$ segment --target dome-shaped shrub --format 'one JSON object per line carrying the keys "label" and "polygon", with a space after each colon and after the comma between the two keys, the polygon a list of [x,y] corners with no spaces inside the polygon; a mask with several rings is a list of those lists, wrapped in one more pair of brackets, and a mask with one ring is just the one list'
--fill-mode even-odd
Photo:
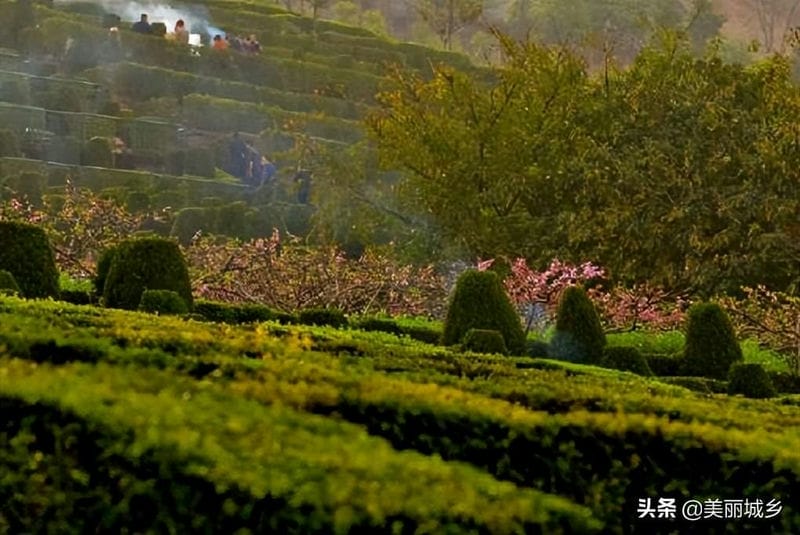
{"label": "dome-shaped shrub", "polygon": [[497,274],[491,271],[468,270],[460,276],[450,302],[444,327],[443,340],[444,345],[460,344],[469,329],[483,329],[499,331],[502,335],[506,346],[509,352],[516,355],[525,354],[525,337],[519,316],[510,301]]}
{"label": "dome-shaped shrub", "polygon": [[732,395],[736,394],[740,394],[750,398],[769,398],[777,395],[776,390],[770,378],[764,369],[760,364],[750,363],[736,363],[731,366],[729,374],[728,393]]}
{"label": "dome-shaped shrub", "polygon": [[206,234],[213,232],[214,224],[213,219],[214,215],[213,211],[198,207],[188,207],[180,210],[175,218],[170,235],[177,238],[181,244],[188,245],[199,230]]}
{"label": "dome-shaped shrub", "polygon": [[557,359],[581,363],[597,364],[601,360],[606,340],[598,314],[593,304],[584,290],[578,287],[568,287],[561,296],[557,313],[556,329],[550,344],[550,357]]}
{"label": "dome-shaped shrub", "polygon": [[16,281],[23,297],[31,298],[56,297],[59,292],[58,272],[55,263],[54,255],[49,241],[43,229],[26,223],[8,222],[0,222],[0,269],[10,272]]}
{"label": "dome-shaped shrub", "polygon": [[614,369],[622,371],[627,371],[644,376],[652,376],[653,374],[644,356],[634,347],[606,347],[603,352],[603,357],[600,365],[606,368]]}
{"label": "dome-shaped shrub", "polygon": [[153,237],[128,240],[121,243],[113,256],[105,282],[103,293],[105,306],[133,310],[138,308],[144,290],[171,290],[177,293],[184,301],[190,310],[193,305],[190,282],[186,263],[177,244],[171,240]]}
{"label": "dome-shaped shrub", "polygon": [[686,340],[684,349],[683,374],[689,376],[697,376],[714,378],[723,380],[727,379],[729,370],[732,364],[742,360],[742,351],[736,339],[732,325],[726,313],[719,305],[712,303],[702,303],[692,306],[689,310],[686,329]]}
{"label": "dome-shaped shrub", "polygon": [[470,329],[465,335],[463,339],[463,348],[467,350],[479,353],[507,354],[507,349],[502,335],[499,331],[483,329]]}

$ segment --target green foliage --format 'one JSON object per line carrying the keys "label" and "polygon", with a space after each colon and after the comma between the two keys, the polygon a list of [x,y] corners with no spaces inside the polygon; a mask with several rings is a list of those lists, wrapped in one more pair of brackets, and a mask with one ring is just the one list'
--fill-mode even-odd
{"label": "green foliage", "polygon": [[794,394],[800,394],[800,377],[785,371],[781,371],[767,370],[767,374],[776,391],[781,393]]}
{"label": "green foliage", "polygon": [[683,360],[684,365],[683,374],[720,379],[727,379],[731,365],[743,360],[742,351],[737,341],[730,319],[724,310],[717,303],[700,303],[691,307],[688,314],[686,329],[686,341]]}
{"label": "green foliage", "polygon": [[59,291],[58,276],[54,255],[48,238],[43,229],[29,224],[5,221],[0,221],[0,269],[11,273],[19,286],[22,296],[29,298],[57,297]]}
{"label": "green foliage", "polygon": [[298,322],[305,325],[328,326],[337,328],[341,328],[348,325],[348,320],[341,310],[330,308],[311,308],[299,311],[298,316]]}
{"label": "green foliage", "polygon": [[557,359],[581,363],[599,363],[603,355],[603,349],[606,343],[605,335],[598,315],[594,305],[582,288],[573,286],[564,290],[558,306],[557,317],[554,335],[550,343],[550,356]]}
{"label": "green foliage", "polygon": [[722,394],[728,392],[728,383],[721,380],[703,377],[681,376],[671,376],[657,379],[661,382],[678,386],[703,394]]}
{"label": "green foliage", "polygon": [[478,329],[473,328],[467,331],[462,340],[462,345],[465,350],[480,353],[507,354],[508,350],[506,347],[503,336],[498,330]]}
{"label": "green foliage", "polygon": [[216,167],[216,163],[214,151],[209,147],[204,148],[193,148],[186,151],[185,163],[183,168],[185,174],[211,178],[215,177]]}
{"label": "green foliage", "polygon": [[96,304],[96,301],[91,293],[85,290],[61,289],[59,295],[59,300],[77,305],[91,305]]}
{"label": "green foliage", "polygon": [[125,201],[125,205],[127,210],[132,213],[145,212],[149,210],[151,201],[149,193],[134,190],[127,193]]}
{"label": "green foliage", "polygon": [[113,167],[113,156],[111,150],[111,142],[108,138],[95,137],[86,142],[81,153],[81,165],[109,168]]}
{"label": "green foliage", "polygon": [[114,246],[103,250],[98,260],[96,270],[96,274],[93,280],[94,291],[98,295],[103,295],[104,290],[107,277],[115,256],[118,251],[118,247]]}
{"label": "green foliage", "polygon": [[19,145],[19,141],[13,130],[7,129],[0,129],[0,157],[18,157],[21,153]]}
{"label": "green foliage", "polygon": [[177,238],[182,245],[187,245],[198,232],[208,232],[213,231],[213,226],[214,222],[210,213],[205,208],[195,207],[188,207],[180,210],[176,215],[170,235]]}
{"label": "green foliage", "polygon": [[520,319],[509,299],[497,274],[490,271],[481,272],[474,270],[468,270],[460,275],[450,301],[445,322],[442,340],[445,345],[459,344],[470,329],[486,329],[499,331],[509,352],[517,356],[524,352],[525,338]]}
{"label": "green foliage", "polygon": [[581,60],[565,49],[502,41],[506,59],[490,81],[440,67],[429,80],[408,71],[391,72],[389,88],[378,97],[382,108],[368,117],[368,128],[386,166],[407,171],[399,190],[408,194],[407,205],[431,216],[453,242],[465,245],[474,257],[524,256],[534,265],[543,265],[555,257],[575,262],[589,258],[608,269],[620,283],[649,281],[675,291],[689,289],[707,296],[760,284],[787,291],[797,287],[796,254],[797,228],[790,215],[800,195],[793,187],[800,169],[792,118],[800,114],[800,88],[792,81],[790,64],[777,54],[748,67],[725,64],[714,50],[697,60],[690,44],[671,34],[660,35],[625,69],[605,69],[593,74]]}
{"label": "green foliage", "polygon": [[25,198],[29,202],[35,206],[40,206],[45,189],[47,185],[47,177],[38,172],[23,172],[18,175],[9,177],[5,182],[4,187],[7,191],[5,197],[12,196],[19,198]]}
{"label": "green foliage", "polygon": [[110,267],[107,273],[103,291],[104,303],[107,307],[135,310],[139,306],[144,290],[170,290],[176,292],[190,309],[193,304],[190,283],[186,263],[176,242],[161,238],[143,238],[129,240],[121,243],[112,256]]}
{"label": "green foliage", "polygon": [[386,318],[381,318],[372,317],[368,318],[363,318],[356,323],[355,327],[362,330],[370,332],[382,332],[392,334],[399,336],[402,334],[402,330],[394,320]]}
{"label": "green foliage", "polygon": [[[184,426],[198,396],[219,391],[217,409],[203,403],[201,410],[243,425],[221,430],[244,438],[253,432],[248,420],[242,423],[228,403],[244,393],[251,402],[242,412],[254,411],[254,420],[266,421],[259,407],[283,406],[338,416],[390,441],[395,449],[415,449],[474,465],[520,487],[539,487],[589,505],[596,516],[607,522],[603,532],[621,532],[632,526],[628,513],[636,515],[627,493],[650,495],[671,484],[689,495],[767,493],[790,494],[799,483],[796,437],[789,431],[800,419],[796,407],[724,396],[709,397],[628,374],[568,363],[487,355],[467,356],[378,333],[311,327],[286,327],[268,323],[253,327],[233,327],[65,305],[0,299],[0,342],[17,358],[30,358],[30,345],[36,344],[38,359],[52,353],[46,349],[52,339],[65,363],[84,357],[102,361],[93,369],[71,365],[56,371],[8,361],[1,363],[11,381],[0,383],[0,389],[37,388],[31,395],[41,401],[41,392],[94,392],[97,384],[116,399],[142,399],[142,387],[158,395],[167,407],[182,397],[180,420]],[[129,429],[131,414],[143,411],[123,410],[115,400],[116,429]],[[788,507],[780,517],[780,529],[790,531],[798,514]],[[728,523],[730,528],[758,529],[757,520],[736,519]],[[166,436],[155,436],[151,425],[141,424],[156,445],[165,443]],[[184,445],[196,464],[204,446]],[[585,450],[592,447],[609,462],[586,458]],[[711,387],[728,386],[718,381],[690,378]],[[306,340],[312,351],[297,351],[298,339]],[[185,378],[204,378],[202,385],[195,388]],[[85,403],[105,412],[104,406],[93,398]],[[229,454],[241,464],[241,456],[259,448]],[[217,459],[233,446],[214,448]],[[192,420],[195,431],[206,428]],[[264,355],[263,360],[240,356]],[[654,472],[651,462],[664,469]],[[170,468],[180,465],[174,456]],[[744,472],[748,478],[733,477]]]}
{"label": "green foliage", "polygon": [[682,351],[679,353],[647,353],[643,355],[654,375],[661,377],[669,377],[680,376],[684,368],[683,361],[683,356]]}
{"label": "green foliage", "polygon": [[540,357],[547,357],[550,351],[549,344],[543,341],[539,340],[526,340],[526,355],[533,358]]}
{"label": "green foliage", "polygon": [[232,304],[203,300],[196,301],[193,309],[195,313],[200,315],[209,321],[221,323],[235,324],[258,323],[277,319],[275,312],[263,305],[253,303],[239,304]]}
{"label": "green foliage", "polygon": [[138,309],[143,312],[165,315],[182,315],[187,314],[189,310],[184,300],[176,292],[168,290],[145,290],[142,294]]}
{"label": "green foliage", "polygon": [[20,293],[20,289],[13,275],[9,271],[5,270],[0,270],[0,294],[9,295],[7,294],[16,295]]}
{"label": "green foliage", "polygon": [[735,363],[730,368],[728,380],[728,393],[732,395],[739,394],[749,398],[768,398],[777,396],[776,390],[765,370],[761,365],[752,363]]}
{"label": "green foliage", "polygon": [[601,366],[608,368],[631,372],[643,376],[652,376],[653,373],[648,364],[648,362],[640,352],[634,347],[617,347],[612,346],[603,348],[603,357],[600,363]]}

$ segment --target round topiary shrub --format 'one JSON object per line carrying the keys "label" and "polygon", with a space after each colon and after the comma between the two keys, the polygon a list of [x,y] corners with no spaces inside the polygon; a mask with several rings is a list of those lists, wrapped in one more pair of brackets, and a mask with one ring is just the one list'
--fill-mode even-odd
{"label": "round topiary shrub", "polygon": [[10,272],[13,276],[23,297],[33,298],[56,297],[59,292],[59,280],[53,252],[49,241],[43,229],[26,223],[8,222],[0,222],[0,269]]}
{"label": "round topiary shrub", "polygon": [[727,378],[731,365],[742,360],[742,351],[736,339],[732,325],[726,313],[719,305],[712,303],[699,303],[690,308],[687,321],[683,365],[683,375],[714,378],[723,380]]}
{"label": "round topiary shrub", "polygon": [[479,353],[506,354],[508,351],[501,333],[495,330],[481,329],[470,329],[465,335],[462,341],[463,349]]}
{"label": "round topiary shrub", "polygon": [[603,356],[600,365],[607,368],[630,372],[644,376],[652,376],[653,373],[649,366],[647,361],[638,349],[634,347],[606,347],[603,352]]}
{"label": "round topiary shrub", "polygon": [[181,315],[188,314],[189,310],[187,304],[179,294],[170,290],[146,290],[142,293],[139,308],[140,311],[162,315]]}
{"label": "round topiary shrub", "polygon": [[171,290],[177,293],[184,301],[190,310],[193,305],[190,282],[186,263],[176,242],[155,236],[128,240],[120,244],[113,255],[104,285],[103,294],[105,307],[133,310],[138,308],[144,290]]}
{"label": "round topiary shrub", "polygon": [[298,318],[299,323],[306,325],[323,326],[330,326],[338,328],[347,326],[348,322],[347,318],[341,310],[330,308],[310,308],[299,311]]}
{"label": "round topiary shrub", "polygon": [[555,333],[550,343],[550,351],[549,356],[556,359],[581,363],[596,364],[601,361],[606,341],[600,320],[594,305],[582,288],[573,286],[566,289],[561,297],[558,308]]}
{"label": "round topiary shrub", "polygon": [[501,333],[508,351],[512,354],[521,355],[525,350],[525,336],[519,316],[510,301],[497,274],[491,271],[468,270],[459,277],[448,309],[442,338],[444,345],[458,345],[470,329],[482,329],[495,330]]}
{"label": "round topiary shrub", "polygon": [[749,398],[767,398],[774,397],[778,394],[770,378],[764,369],[760,364],[750,363],[734,363],[731,367],[729,372],[728,393],[732,395],[739,394]]}
{"label": "round topiary shrub", "polygon": [[0,270],[0,295],[17,295],[20,293],[20,289],[13,275],[9,271],[5,270]]}

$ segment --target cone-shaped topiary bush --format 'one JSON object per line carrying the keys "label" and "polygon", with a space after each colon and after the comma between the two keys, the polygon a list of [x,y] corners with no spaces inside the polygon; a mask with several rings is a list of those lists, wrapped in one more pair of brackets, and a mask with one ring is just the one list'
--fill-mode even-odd
{"label": "cone-shaped topiary bush", "polygon": [[593,304],[584,290],[578,287],[568,287],[562,295],[558,307],[555,333],[550,344],[550,357],[557,359],[581,363],[597,364],[601,361],[606,340],[598,314]]}
{"label": "cone-shaped topiary bush", "polygon": [[10,272],[13,276],[23,297],[32,298],[55,297],[59,294],[59,280],[53,252],[49,241],[43,229],[26,223],[8,222],[0,222],[0,269]]}
{"label": "cone-shaped topiary bush", "polygon": [[700,303],[691,307],[688,314],[686,330],[686,341],[684,349],[683,375],[714,378],[723,380],[727,379],[729,370],[732,364],[742,360],[742,351],[736,339],[732,325],[725,311],[718,305],[714,303]]}
{"label": "cone-shaped topiary bush", "polygon": [[103,294],[105,306],[132,310],[138,309],[144,290],[171,290],[177,293],[184,301],[190,310],[193,305],[190,282],[186,263],[176,242],[167,239],[152,237],[127,240],[119,245],[113,257],[105,282]]}
{"label": "cone-shaped topiary bush", "polygon": [[644,376],[652,376],[653,374],[644,356],[634,347],[605,347],[603,353],[603,357],[600,365],[607,368],[630,372]]}
{"label": "cone-shaped topiary bush", "polygon": [[20,289],[13,275],[9,271],[5,270],[0,270],[0,295],[16,295],[20,293]]}
{"label": "cone-shaped topiary bush", "polygon": [[750,398],[767,398],[777,396],[776,390],[770,378],[764,369],[760,364],[752,363],[736,363],[731,366],[729,373],[728,393],[732,395],[736,394],[740,394]]}
{"label": "cone-shaped topiary bush", "polygon": [[139,306],[140,311],[151,313],[156,313],[162,315],[183,315],[188,313],[188,307],[183,299],[176,292],[169,290],[145,290],[142,294]]}
{"label": "cone-shaped topiary bush", "polygon": [[481,353],[506,354],[508,352],[502,335],[499,331],[483,329],[470,329],[465,335],[463,339],[463,346],[465,350]]}
{"label": "cone-shaped topiary bush", "polygon": [[107,249],[102,252],[97,262],[96,273],[93,283],[96,294],[99,296],[103,295],[105,284],[114,256],[117,252],[118,248],[115,246]]}
{"label": "cone-shaped topiary bush", "polygon": [[502,334],[506,347],[511,354],[522,355],[525,350],[525,336],[519,316],[510,301],[497,274],[491,271],[468,270],[459,277],[447,313],[442,340],[445,345],[453,345],[461,343],[463,338],[470,329],[485,329],[498,331]]}

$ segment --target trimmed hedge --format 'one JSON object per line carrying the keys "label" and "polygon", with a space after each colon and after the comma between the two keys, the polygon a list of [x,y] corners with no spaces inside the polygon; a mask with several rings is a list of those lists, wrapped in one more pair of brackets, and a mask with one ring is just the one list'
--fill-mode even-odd
{"label": "trimmed hedge", "polygon": [[91,305],[96,303],[96,301],[88,291],[80,290],[66,290],[62,289],[59,295],[59,299],[62,301],[77,305]]}
{"label": "trimmed hedge", "polygon": [[652,376],[653,373],[644,357],[636,347],[605,347],[603,351],[603,357],[599,365],[604,367],[623,371],[627,371],[644,376]]}
{"label": "trimmed hedge", "polygon": [[681,376],[683,365],[683,356],[679,354],[648,353],[643,355],[654,375],[662,377],[672,377]]}
{"label": "trimmed hedge", "polygon": [[348,325],[348,320],[341,310],[330,308],[310,308],[299,311],[298,316],[298,321],[302,324],[320,326],[329,326],[337,328],[341,328]]}
{"label": "trimmed hedge", "polygon": [[555,359],[573,362],[595,364],[601,361],[606,341],[600,320],[594,305],[582,288],[572,286],[563,291],[559,304],[555,329],[555,333],[550,343],[550,357]]}
{"label": "trimmed hedge", "polygon": [[508,353],[502,334],[498,331],[485,329],[470,329],[464,336],[462,343],[465,350],[481,353],[500,354],[504,355]]}
{"label": "trimmed hedge", "polygon": [[403,334],[402,330],[395,321],[391,319],[379,318],[365,318],[358,321],[355,326],[359,329],[370,332],[382,332],[392,334],[399,336]]}
{"label": "trimmed hedge", "polygon": [[142,294],[138,309],[143,312],[152,313],[163,315],[182,315],[189,313],[189,308],[181,296],[176,292],[169,290],[145,290]]}
{"label": "trimmed hedge", "polygon": [[105,306],[133,310],[138,309],[144,290],[172,290],[179,294],[190,310],[193,304],[190,281],[186,264],[178,245],[174,241],[156,237],[149,237],[123,241],[112,256],[111,263],[105,282],[103,293]]}
{"label": "trimmed hedge", "polygon": [[459,277],[448,308],[442,339],[445,345],[458,345],[470,329],[486,329],[499,331],[502,335],[508,351],[512,354],[519,355],[525,352],[525,337],[519,316],[510,301],[497,274],[491,271],[467,270]]}
{"label": "trimmed hedge", "polygon": [[0,221],[0,269],[5,270],[12,274],[23,296],[30,298],[57,297],[59,290],[59,278],[54,255],[48,238],[43,229],[29,224],[5,221]]}
{"label": "trimmed hedge", "polygon": [[[116,531],[131,529],[141,532],[269,532],[292,533],[327,532],[420,531],[433,520],[448,533],[489,532],[551,533],[564,528],[578,532],[596,531],[600,524],[584,509],[563,499],[501,483],[471,467],[455,466],[412,452],[396,452],[382,440],[372,438],[357,426],[287,409],[224,396],[218,388],[198,390],[195,383],[170,374],[103,367],[64,377],[55,370],[28,370],[12,366],[12,384],[3,384],[0,406],[8,416],[0,449],[5,475],[0,482],[0,494],[14,501],[3,504],[21,513],[10,517],[11,532]],[[48,516],[37,513],[40,504],[47,504]],[[130,418],[136,415],[158,414],[158,418]],[[330,486],[339,489],[332,497]]]}
{"label": "trimmed hedge", "polygon": [[686,339],[683,362],[684,366],[683,374],[690,376],[700,376],[724,380],[728,378],[728,373],[732,364],[743,360],[742,350],[737,341],[733,327],[727,314],[717,303],[699,303],[691,307],[688,313],[686,328]]}
{"label": "trimmed hedge", "polygon": [[736,363],[731,366],[729,374],[728,389],[728,393],[732,395],[740,394],[750,398],[768,398],[777,396],[775,388],[765,370],[760,364],[750,363]]}
{"label": "trimmed hedge", "polygon": [[723,394],[728,392],[728,382],[704,377],[680,376],[658,378],[658,380],[663,383],[670,384],[683,387],[693,391],[705,394]]}
{"label": "trimmed hedge", "polygon": [[258,323],[277,319],[277,314],[267,307],[263,305],[251,303],[239,304],[233,304],[204,300],[197,300],[194,307],[194,312],[200,315],[209,321],[221,323],[235,324]]}

